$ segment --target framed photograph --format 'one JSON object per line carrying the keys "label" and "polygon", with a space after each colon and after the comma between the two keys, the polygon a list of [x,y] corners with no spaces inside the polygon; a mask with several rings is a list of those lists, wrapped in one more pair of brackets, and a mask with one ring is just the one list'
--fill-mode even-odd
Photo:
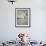
{"label": "framed photograph", "polygon": [[30,17],[31,19],[30,15],[31,17],[31,9],[29,8],[15,8],[15,26],[18,27],[30,27],[31,25],[30,21],[31,23],[31,21]]}

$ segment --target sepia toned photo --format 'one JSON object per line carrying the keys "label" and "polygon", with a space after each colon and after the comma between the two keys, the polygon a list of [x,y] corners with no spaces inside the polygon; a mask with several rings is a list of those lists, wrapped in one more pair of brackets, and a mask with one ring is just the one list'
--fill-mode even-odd
{"label": "sepia toned photo", "polygon": [[15,18],[15,26],[20,27],[29,27],[30,25],[30,8],[16,8],[15,11],[16,11]]}

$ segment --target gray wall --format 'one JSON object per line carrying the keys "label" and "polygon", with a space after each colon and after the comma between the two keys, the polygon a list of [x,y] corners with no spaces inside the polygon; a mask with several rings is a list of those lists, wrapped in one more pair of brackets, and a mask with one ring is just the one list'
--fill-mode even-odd
{"label": "gray wall", "polygon": [[[17,2],[12,5],[11,3],[6,0],[0,0],[0,41],[3,40],[15,40],[16,39],[19,32],[23,32],[27,33],[31,35],[31,39],[39,41],[42,40],[46,40],[46,20],[45,22],[46,18],[46,12],[45,14],[46,10],[45,8],[46,8],[45,4],[46,6],[45,1],[46,0],[17,0]],[[31,8],[31,27],[29,28],[16,28],[15,25],[15,8]]]}

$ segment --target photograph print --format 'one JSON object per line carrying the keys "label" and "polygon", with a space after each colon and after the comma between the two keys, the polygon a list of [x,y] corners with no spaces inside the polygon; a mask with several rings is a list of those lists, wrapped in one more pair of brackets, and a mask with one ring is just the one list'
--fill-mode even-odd
{"label": "photograph print", "polygon": [[18,27],[30,27],[30,14],[31,16],[30,8],[16,8],[15,11],[15,26]]}

